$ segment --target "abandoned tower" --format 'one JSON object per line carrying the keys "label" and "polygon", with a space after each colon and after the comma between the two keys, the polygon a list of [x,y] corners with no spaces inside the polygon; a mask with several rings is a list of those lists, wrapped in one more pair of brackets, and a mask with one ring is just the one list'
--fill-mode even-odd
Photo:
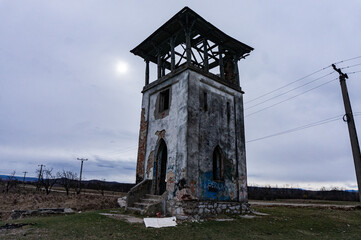
{"label": "abandoned tower", "polygon": [[[238,61],[249,54],[253,48],[225,34],[189,8],[185,7],[135,48],[130,52],[143,58],[145,62],[145,85],[142,92],[143,93],[136,174],[137,185],[128,193],[128,209],[138,209],[144,212],[161,211],[165,214],[183,216],[189,215],[201,217],[222,212],[229,213],[240,213],[247,208],[247,185],[243,105],[243,92],[240,85]],[[150,82],[150,62],[156,64],[157,80]]]}

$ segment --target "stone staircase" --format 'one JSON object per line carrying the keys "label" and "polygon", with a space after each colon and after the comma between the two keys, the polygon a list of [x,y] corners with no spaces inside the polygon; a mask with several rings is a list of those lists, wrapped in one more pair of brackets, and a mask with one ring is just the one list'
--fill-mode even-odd
{"label": "stone staircase", "polygon": [[[157,211],[157,209],[161,207],[162,200],[162,196],[161,195],[157,195],[145,194],[143,197],[138,200],[139,201],[134,202],[132,207],[127,207],[127,210],[131,212],[138,213],[143,215],[148,214],[148,213]],[[161,210],[160,208],[159,211]]]}

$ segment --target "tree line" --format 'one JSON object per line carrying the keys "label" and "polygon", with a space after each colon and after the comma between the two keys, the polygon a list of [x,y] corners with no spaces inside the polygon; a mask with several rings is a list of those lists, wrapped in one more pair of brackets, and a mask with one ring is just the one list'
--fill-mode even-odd
{"label": "tree line", "polygon": [[48,169],[44,168],[45,169],[38,169],[36,173],[38,177],[37,181],[25,181],[25,177],[22,182],[18,177],[15,176],[16,172],[14,171],[8,176],[4,179],[0,179],[0,192],[5,193],[13,192],[19,190],[20,190],[19,186],[31,185],[35,186],[37,191],[43,191],[47,195],[53,191],[53,187],[62,187],[68,196],[72,192],[80,195],[82,188],[97,190],[101,195],[105,195],[105,191],[128,192],[135,184],[124,183],[110,182],[106,182],[105,179],[100,180],[80,181],[77,173],[71,171],[63,170],[55,173],[52,168]]}

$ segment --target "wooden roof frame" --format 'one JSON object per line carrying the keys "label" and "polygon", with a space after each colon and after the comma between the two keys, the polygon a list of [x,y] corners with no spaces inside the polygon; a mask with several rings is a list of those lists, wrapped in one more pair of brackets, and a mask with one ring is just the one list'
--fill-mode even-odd
{"label": "wooden roof frame", "polygon": [[[186,43],[186,33],[190,34],[192,48],[195,47],[205,39],[210,41],[219,46],[222,46],[223,51],[231,53],[233,55],[237,56],[238,60],[243,58],[253,50],[253,48],[227,35],[199,15],[188,7],[185,7],[176,14],[136,47],[130,51],[130,52],[156,64],[158,63],[158,56],[166,56],[171,50],[170,41],[173,41],[174,46],[178,46]],[[171,69],[171,63],[163,58],[164,68]],[[210,68],[217,66],[219,58],[216,61]],[[201,64],[199,63],[193,62],[196,66]],[[214,58],[217,56],[210,56]],[[181,55],[183,53],[177,53]]]}

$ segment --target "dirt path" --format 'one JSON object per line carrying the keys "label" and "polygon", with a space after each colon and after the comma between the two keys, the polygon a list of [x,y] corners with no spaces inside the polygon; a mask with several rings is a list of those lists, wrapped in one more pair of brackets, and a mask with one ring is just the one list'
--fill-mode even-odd
{"label": "dirt path", "polygon": [[347,205],[329,204],[309,203],[295,203],[281,202],[261,201],[249,201],[249,204],[251,204],[251,206],[277,206],[296,207],[300,207],[319,208],[323,208],[342,209],[354,209],[359,208],[359,205]]}

